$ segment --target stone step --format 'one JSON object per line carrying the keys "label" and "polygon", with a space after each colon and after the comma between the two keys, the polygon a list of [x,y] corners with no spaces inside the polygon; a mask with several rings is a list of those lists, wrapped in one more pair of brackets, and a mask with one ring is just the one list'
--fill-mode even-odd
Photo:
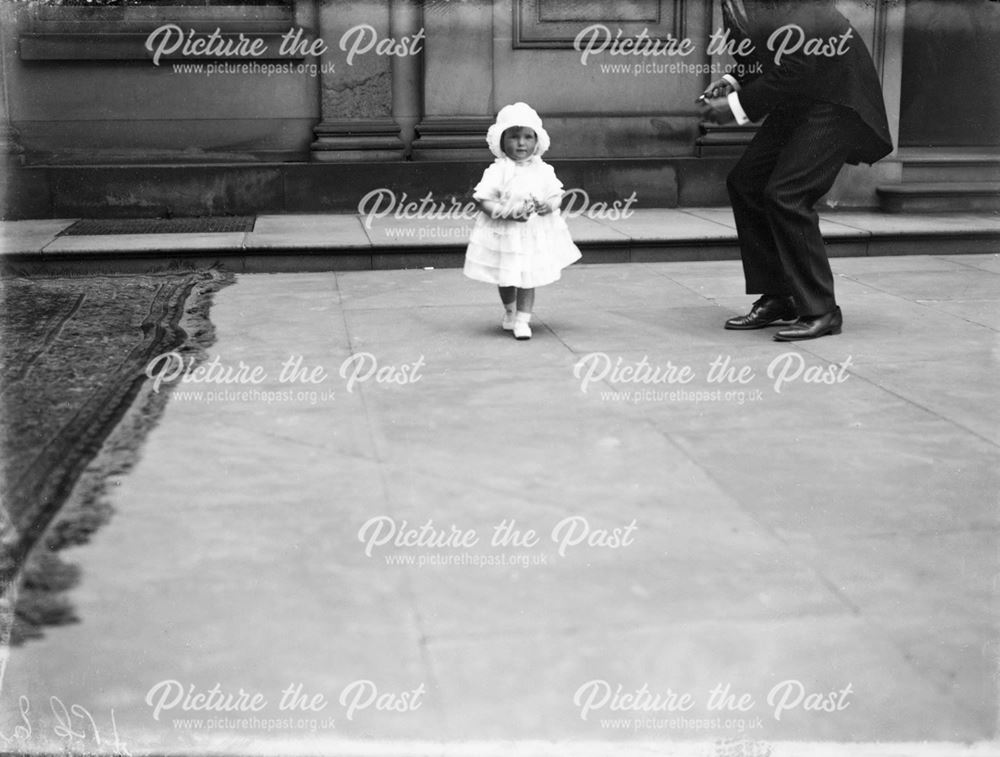
{"label": "stone step", "polygon": [[985,148],[902,148],[899,153],[899,159],[902,164],[902,178],[904,183],[917,182],[1000,182],[1000,150]]}
{"label": "stone step", "polygon": [[896,185],[884,185],[877,188],[881,208],[885,213],[956,212],[1000,211],[1000,182],[954,181],[956,182],[915,182]]}
{"label": "stone step", "polygon": [[699,125],[701,134],[695,142],[695,153],[697,157],[734,156],[740,155],[755,135],[757,130],[757,124],[750,124],[743,126],[734,124],[718,125],[705,122]]}
{"label": "stone step", "polygon": [[[257,216],[252,231],[169,228],[169,233],[96,234],[103,229],[91,227],[89,236],[73,236],[74,219],[0,222],[0,272],[7,274],[104,271],[140,271],[195,264],[223,266],[235,272],[280,272],[460,267],[463,262],[471,221],[459,219],[427,221],[384,218],[369,220],[354,214]],[[586,263],[636,263],[705,260],[740,260],[739,246],[731,212],[718,208],[636,210],[621,218],[569,218],[570,229]],[[994,254],[1000,247],[1000,215],[993,213],[895,214],[845,211],[821,214],[821,227],[831,257],[870,257],[888,255]],[[127,226],[143,222],[113,222]],[[407,228],[415,232],[437,232],[405,234]]]}

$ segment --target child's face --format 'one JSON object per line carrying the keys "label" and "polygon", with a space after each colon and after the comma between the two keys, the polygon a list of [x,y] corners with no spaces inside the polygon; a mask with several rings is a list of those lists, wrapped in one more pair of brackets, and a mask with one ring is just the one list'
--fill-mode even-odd
{"label": "child's face", "polygon": [[537,137],[534,131],[527,127],[512,127],[504,131],[502,138],[502,148],[504,153],[513,160],[518,161],[525,160],[534,154],[537,143]]}

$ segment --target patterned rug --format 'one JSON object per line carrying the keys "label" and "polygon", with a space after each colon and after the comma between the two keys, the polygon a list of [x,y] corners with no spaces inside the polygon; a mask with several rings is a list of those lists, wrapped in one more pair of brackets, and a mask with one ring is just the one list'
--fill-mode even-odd
{"label": "patterned rug", "polygon": [[[153,357],[172,350],[199,358],[214,336],[207,316],[212,294],[232,279],[214,269],[151,274],[13,278],[0,281],[0,503],[0,638],[5,626],[15,642],[40,634],[43,626],[74,621],[75,617],[65,591],[77,582],[76,568],[62,561],[57,552],[67,546],[83,543],[111,514],[102,497],[106,477],[129,468],[144,437],[164,408],[168,394],[148,391],[145,367]],[[16,612],[12,632],[1,616],[13,612],[16,589]]]}

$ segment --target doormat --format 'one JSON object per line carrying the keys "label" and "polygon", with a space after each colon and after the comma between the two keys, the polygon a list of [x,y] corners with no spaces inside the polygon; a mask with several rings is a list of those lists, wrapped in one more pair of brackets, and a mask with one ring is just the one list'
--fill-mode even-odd
{"label": "doormat", "polygon": [[256,216],[219,216],[214,217],[154,219],[85,219],[77,221],[61,232],[60,236],[138,234],[222,233],[240,233],[253,231]]}
{"label": "doormat", "polygon": [[14,644],[42,633],[42,627],[76,620],[67,592],[78,580],[76,568],[60,559],[58,552],[65,547],[81,544],[111,516],[103,488],[109,477],[124,472],[133,464],[140,444],[161,415],[170,394],[152,392],[144,370],[151,359],[170,350],[199,361],[215,337],[208,315],[212,294],[233,281],[232,274],[206,269],[148,274],[10,278],[0,281],[0,407],[3,417],[0,444],[0,610],[15,608],[12,629],[0,620],[0,643],[8,637]]}

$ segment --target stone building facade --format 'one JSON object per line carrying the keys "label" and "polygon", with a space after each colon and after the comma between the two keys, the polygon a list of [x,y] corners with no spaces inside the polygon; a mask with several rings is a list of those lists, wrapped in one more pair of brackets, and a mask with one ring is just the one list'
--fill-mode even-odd
{"label": "stone building facade", "polygon": [[[141,216],[350,211],[369,190],[384,186],[412,197],[465,197],[490,159],[484,133],[500,106],[522,99],[539,110],[553,139],[549,158],[567,185],[585,188],[593,200],[612,201],[634,196],[636,208],[726,204],[723,178],[753,127],[714,128],[700,122],[693,100],[729,57],[709,49],[712,35],[723,26],[718,0],[634,0],[626,4],[568,0],[263,0],[235,5],[208,0],[151,3],[140,0],[0,0],[6,217]],[[982,191],[997,180],[1000,4],[985,0],[844,0],[838,3],[870,48],[881,78],[897,152],[874,167],[846,168],[826,202],[846,207],[892,205],[894,186],[919,196],[919,184],[977,184]]]}

